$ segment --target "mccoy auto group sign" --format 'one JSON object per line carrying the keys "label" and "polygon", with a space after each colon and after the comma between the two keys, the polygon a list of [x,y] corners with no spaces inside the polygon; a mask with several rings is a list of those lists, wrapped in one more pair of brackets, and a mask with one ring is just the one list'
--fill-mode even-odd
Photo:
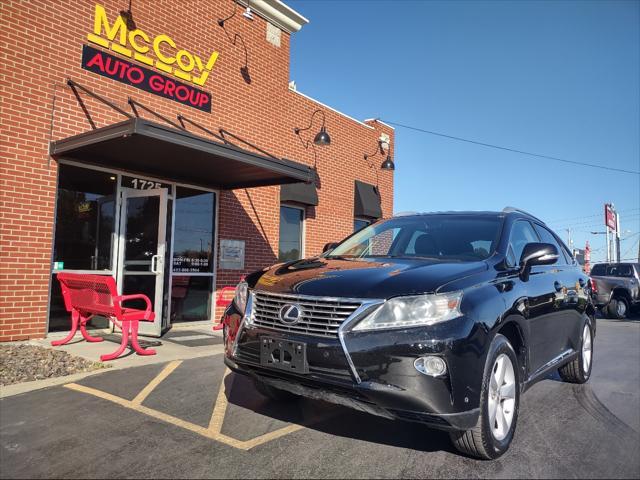
{"label": "mccoy auto group sign", "polygon": [[184,48],[179,48],[172,38],[165,34],[160,34],[152,37],[140,29],[128,30],[124,19],[120,16],[110,25],[104,6],[96,5],[93,32],[87,35],[89,42],[145,65],[152,66],[168,75],[159,74],[155,71],[120,58],[88,45],[83,45],[82,67],[98,74],[207,112],[211,112],[211,95],[195,86],[204,86],[219,55],[216,51],[212,52],[206,60]]}

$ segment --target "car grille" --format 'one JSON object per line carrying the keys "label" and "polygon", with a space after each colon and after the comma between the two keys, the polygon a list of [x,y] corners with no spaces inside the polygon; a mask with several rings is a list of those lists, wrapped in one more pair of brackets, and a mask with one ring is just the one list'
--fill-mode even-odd
{"label": "car grille", "polygon": [[[339,326],[360,306],[361,302],[354,300],[328,299],[320,297],[313,297],[277,294],[255,291],[254,295],[253,310],[253,323],[258,326],[280,331],[324,337],[337,338]],[[300,306],[302,310],[301,320],[292,325],[281,323],[279,315],[280,309],[287,304],[295,304]]]}

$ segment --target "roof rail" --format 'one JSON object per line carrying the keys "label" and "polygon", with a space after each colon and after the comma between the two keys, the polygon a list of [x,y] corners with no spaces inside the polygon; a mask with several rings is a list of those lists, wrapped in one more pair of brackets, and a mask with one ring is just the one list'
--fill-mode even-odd
{"label": "roof rail", "polygon": [[526,211],[513,207],[508,206],[504,208],[503,208],[502,212],[507,213],[517,212],[530,217],[546,225],[546,223],[542,220]]}
{"label": "roof rail", "polygon": [[419,212],[415,211],[402,211],[393,214],[393,217],[401,217],[406,216],[419,215]]}

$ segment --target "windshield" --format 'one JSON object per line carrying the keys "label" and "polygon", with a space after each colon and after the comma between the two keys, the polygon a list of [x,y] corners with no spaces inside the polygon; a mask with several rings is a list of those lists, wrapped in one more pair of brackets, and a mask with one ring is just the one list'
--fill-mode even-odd
{"label": "windshield", "polygon": [[409,258],[432,258],[463,261],[475,261],[485,259],[494,253],[499,237],[502,220],[500,216],[458,215],[436,214],[395,218],[369,226],[349,237],[326,255],[327,257],[360,258],[390,257]]}

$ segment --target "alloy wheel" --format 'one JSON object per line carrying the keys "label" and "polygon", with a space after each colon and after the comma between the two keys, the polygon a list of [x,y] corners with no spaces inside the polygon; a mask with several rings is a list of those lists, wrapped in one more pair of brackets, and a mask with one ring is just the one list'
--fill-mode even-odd
{"label": "alloy wheel", "polygon": [[592,357],[592,342],[591,331],[589,325],[585,324],[583,331],[582,355],[583,363],[583,371],[586,376],[589,371],[590,366]]}
{"label": "alloy wheel", "polygon": [[516,385],[514,367],[512,362],[506,354],[501,354],[497,357],[492,369],[490,379],[488,404],[489,422],[492,434],[496,440],[502,440],[508,435],[513,421],[515,409]]}
{"label": "alloy wheel", "polygon": [[616,304],[616,311],[617,315],[619,318],[623,318],[625,316],[627,308],[626,307],[626,303],[623,301],[618,300]]}

